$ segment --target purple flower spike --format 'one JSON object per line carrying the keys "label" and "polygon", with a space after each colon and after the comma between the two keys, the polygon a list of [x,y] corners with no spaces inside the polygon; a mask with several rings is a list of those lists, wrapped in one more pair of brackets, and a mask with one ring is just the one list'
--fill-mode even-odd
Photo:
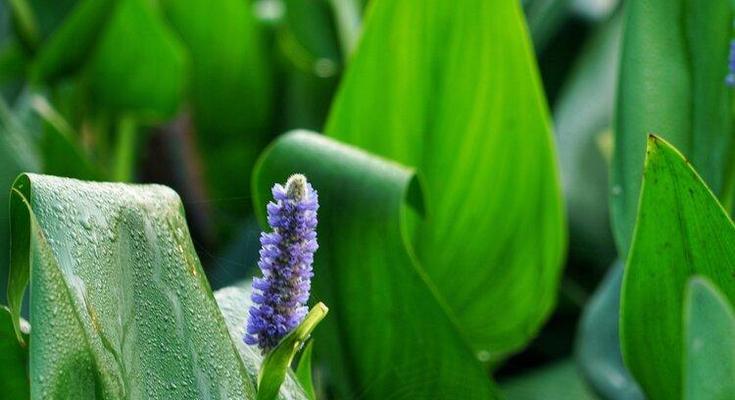
{"label": "purple flower spike", "polygon": [[726,78],[726,84],[731,87],[735,87],[735,40],[732,40],[730,44],[729,67],[729,72]]}
{"label": "purple flower spike", "polygon": [[264,278],[254,278],[252,300],[254,304],[250,310],[244,342],[249,345],[258,345],[265,354],[277,345],[281,339],[299,325],[308,311],[306,304],[310,292],[313,256],[318,247],[316,235],[318,200],[317,193],[303,175],[295,174],[288,178],[285,187],[276,183],[271,191],[276,202],[270,202],[267,206],[268,222],[273,231],[261,234],[261,245],[259,265]]}

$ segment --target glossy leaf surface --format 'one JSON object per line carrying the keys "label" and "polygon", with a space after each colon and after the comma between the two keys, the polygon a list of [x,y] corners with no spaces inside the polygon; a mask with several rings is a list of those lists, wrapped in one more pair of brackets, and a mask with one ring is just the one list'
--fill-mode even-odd
{"label": "glossy leaf surface", "polygon": [[546,107],[519,2],[510,0],[432,1],[419,0],[401,1],[379,0],[370,3],[362,38],[342,82],[325,130],[329,136],[417,169],[425,180],[427,218],[418,227],[414,240],[417,258],[424,264],[424,270],[455,315],[473,349],[483,360],[496,360],[522,347],[537,331],[554,305],[565,242],[565,230],[555,158]]}
{"label": "glossy leaf surface", "polygon": [[707,278],[720,287],[724,296],[732,302],[735,298],[735,227],[715,197],[692,167],[676,149],[662,139],[652,136],[648,140],[647,158],[643,180],[639,214],[634,238],[624,274],[621,303],[621,340],[624,359],[632,374],[636,377],[647,397],[653,400],[674,400],[682,398],[683,378],[683,352],[684,336],[682,324],[685,287],[690,277],[696,274]]}
{"label": "glossy leaf surface", "polygon": [[211,398],[255,398],[255,385],[228,334],[228,330],[211,293],[188,234],[180,200],[174,192],[163,186],[96,183],[38,175],[28,174],[19,176],[14,185],[11,201],[12,235],[12,259],[9,296],[13,317],[17,319],[22,297],[30,278],[31,308],[30,371],[32,398],[171,398],[188,399]]}

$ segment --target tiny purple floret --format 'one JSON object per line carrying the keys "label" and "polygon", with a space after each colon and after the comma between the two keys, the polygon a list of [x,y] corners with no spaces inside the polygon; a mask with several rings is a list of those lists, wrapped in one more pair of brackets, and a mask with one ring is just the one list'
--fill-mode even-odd
{"label": "tiny purple floret", "polygon": [[318,247],[316,230],[317,222],[318,198],[317,193],[302,174],[291,175],[285,186],[274,184],[272,192],[275,201],[267,205],[268,223],[273,231],[261,233],[261,243],[260,258],[258,265],[262,272],[263,278],[254,278],[252,297],[253,305],[249,311],[249,315],[244,342],[249,345],[256,345],[265,353],[274,348],[280,340],[299,325],[307,313],[306,303],[309,298],[311,284],[313,256]]}
{"label": "tiny purple floret", "polygon": [[729,72],[726,78],[726,84],[731,87],[735,87],[735,40],[732,40],[730,44],[729,65]]}

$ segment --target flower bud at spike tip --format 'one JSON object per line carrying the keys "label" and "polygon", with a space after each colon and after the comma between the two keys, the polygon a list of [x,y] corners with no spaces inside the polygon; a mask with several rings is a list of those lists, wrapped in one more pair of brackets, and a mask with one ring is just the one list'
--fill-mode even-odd
{"label": "flower bud at spike tip", "polygon": [[316,235],[318,200],[317,193],[303,175],[295,174],[288,178],[285,187],[276,183],[271,190],[275,201],[267,205],[267,220],[273,232],[263,232],[260,239],[261,245],[259,265],[263,276],[253,280],[252,306],[249,315],[244,342],[250,345],[257,345],[265,353],[274,348],[280,340],[300,324],[307,313],[306,303],[309,297],[311,284],[313,256],[318,247]]}

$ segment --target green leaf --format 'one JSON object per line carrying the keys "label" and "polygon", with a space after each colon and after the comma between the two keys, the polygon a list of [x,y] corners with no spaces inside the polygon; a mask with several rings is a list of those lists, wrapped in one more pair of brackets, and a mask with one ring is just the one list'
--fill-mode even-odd
{"label": "green leaf", "polygon": [[153,3],[146,0],[121,0],[117,4],[108,24],[89,60],[87,75],[93,97],[104,107],[115,112],[132,113],[139,117],[154,120],[171,118],[177,111],[184,93],[187,62],[185,51],[177,39],[163,22]]}
{"label": "green leaf", "polygon": [[[245,366],[249,377],[253,382],[257,381],[263,357],[256,347],[246,345],[243,340],[247,323],[248,311],[252,305],[251,296],[251,281],[236,286],[226,287],[215,292],[215,298],[227,324],[231,339],[237,348]],[[286,378],[281,386],[278,398],[282,400],[304,400],[308,398],[304,391],[299,385],[292,371],[287,371]]]}
{"label": "green leaf", "polygon": [[180,200],[174,192],[164,186],[96,183],[24,173],[15,181],[11,199],[11,268],[9,299],[17,334],[20,303],[26,286],[30,280],[31,327],[30,356],[31,398],[166,398],[189,399],[212,398],[255,399],[255,383],[245,369],[213,297],[190,239]]}
{"label": "green leaf", "polygon": [[297,172],[305,174],[319,194],[320,205],[318,230],[320,246],[315,258],[312,299],[330,304],[330,317],[324,320],[315,336],[315,352],[319,359],[319,366],[329,378],[327,389],[335,398],[383,399],[390,398],[432,399],[436,398],[493,399],[492,383],[471,348],[463,339],[456,319],[416,259],[408,240],[410,220],[417,217],[414,210],[421,210],[421,196],[416,178],[412,170],[315,134],[296,132],[280,137],[261,158],[254,172],[253,193],[255,209],[262,221],[272,185]]}
{"label": "green leaf", "polygon": [[564,360],[559,362],[513,379],[502,385],[502,391],[507,400],[596,400],[597,398],[587,387],[576,370],[574,362],[570,360]]}
{"label": "green leaf", "polygon": [[[0,392],[6,398],[11,399],[22,400],[30,398],[30,386],[28,372],[28,347],[18,342],[14,330],[13,318],[9,309],[4,306],[0,306],[0,366]],[[27,337],[26,332],[24,332],[24,337]]]}
{"label": "green leaf", "polygon": [[684,388],[684,400],[713,400],[735,398],[735,312],[732,305],[722,293],[707,278],[695,277],[689,281],[685,297],[684,325],[685,341],[684,369],[685,373]]}
{"label": "green leaf", "polygon": [[668,143],[652,135],[648,141],[647,158],[643,179],[638,220],[623,280],[621,304],[620,334],[623,353],[626,364],[650,400],[674,400],[682,398],[683,351],[684,335],[682,325],[685,286],[692,275],[702,275],[720,287],[726,297],[732,302],[735,298],[735,228],[716,198],[682,155]]}
{"label": "green leaf", "polygon": [[82,65],[94,47],[111,13],[117,4],[115,0],[82,0],[77,3],[74,9],[59,28],[44,42],[35,58],[32,68],[32,75],[33,79],[42,81],[55,79],[72,72]]}
{"label": "green leaf", "polygon": [[565,245],[565,226],[548,115],[519,1],[505,0],[473,0],[460,2],[448,0],[371,1],[362,37],[338,93],[326,130],[329,136],[417,169],[425,179],[427,219],[416,227],[414,242],[417,258],[423,263],[426,274],[448,305],[473,349],[484,360],[497,360],[521,348],[533,337],[554,306]]}
{"label": "green leaf", "polygon": [[315,390],[313,385],[312,370],[312,357],[313,341],[309,341],[306,345],[300,356],[296,372],[296,377],[301,386],[304,388],[308,400],[316,400]]}
{"label": "green leaf", "polygon": [[679,149],[692,163],[715,193],[723,198],[730,195],[726,191],[725,171],[729,155],[732,151],[732,122],[730,89],[723,83],[727,74],[729,45],[732,29],[733,14],[727,0],[699,1],[675,0],[640,0],[626,3],[626,10],[616,122],[615,150],[611,178],[611,208],[613,227],[619,253],[625,256],[629,248],[637,211],[647,134],[661,135]]}
{"label": "green leaf", "polygon": [[604,399],[619,400],[640,400],[645,399],[640,388],[627,369],[624,364],[621,352],[619,330],[619,317],[620,293],[623,275],[623,264],[619,261],[612,265],[609,271],[592,298],[588,302],[581,317],[576,340],[576,358],[581,373],[594,391],[600,394]]}
{"label": "green leaf", "polygon": [[314,305],[299,326],[280,341],[278,345],[267,354],[262,363],[258,377],[258,383],[257,400],[270,400],[275,399],[284,380],[290,370],[290,366],[294,357],[309,337],[311,333],[326,315],[328,311],[327,307],[321,302]]}

